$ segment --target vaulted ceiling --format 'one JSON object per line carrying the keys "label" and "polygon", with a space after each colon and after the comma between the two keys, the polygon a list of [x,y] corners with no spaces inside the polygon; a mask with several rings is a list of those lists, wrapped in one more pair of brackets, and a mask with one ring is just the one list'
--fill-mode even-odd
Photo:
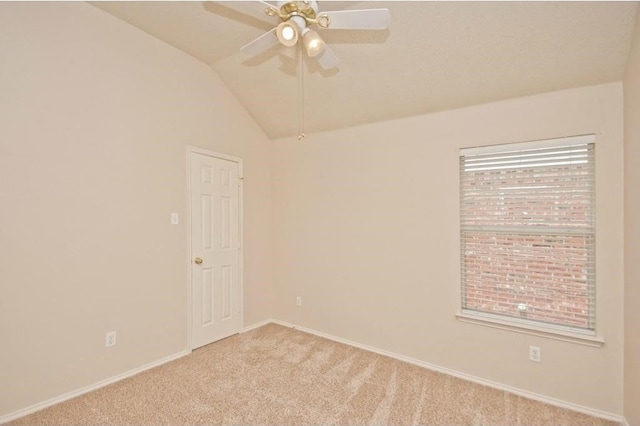
{"label": "vaulted ceiling", "polygon": [[304,131],[310,133],[399,118],[545,92],[621,80],[627,62],[638,2],[430,2],[406,1],[318,2],[320,10],[341,10],[388,8],[391,12],[391,26],[385,31],[318,30],[341,61],[336,69],[324,70],[312,59],[306,58],[302,75],[296,47],[276,46],[252,58],[239,51],[240,47],[274,27],[277,19],[238,12],[246,5],[223,2],[92,2],[97,7],[112,14],[210,65],[250,113],[270,138],[295,136],[301,129],[300,105],[304,103]]}

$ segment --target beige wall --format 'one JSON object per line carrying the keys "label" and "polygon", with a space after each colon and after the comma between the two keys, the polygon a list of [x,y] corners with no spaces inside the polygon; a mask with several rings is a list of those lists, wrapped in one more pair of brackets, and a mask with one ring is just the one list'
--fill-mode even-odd
{"label": "beige wall", "polygon": [[624,405],[625,417],[630,425],[640,425],[640,266],[640,125],[640,9],[636,21],[632,47],[624,81],[624,98],[625,202],[625,322]]}
{"label": "beige wall", "polygon": [[[289,139],[275,140],[274,173],[275,312],[281,320],[413,358],[442,367],[617,415],[622,414],[623,364],[623,138],[622,83],[610,84],[552,93],[309,136],[301,143]],[[598,333],[607,341],[602,349],[484,327],[455,320],[459,294],[458,148],[550,138],[596,132],[597,218]],[[542,363],[528,361],[528,345],[541,347]],[[295,307],[295,296],[303,296],[303,307]]]}
{"label": "beige wall", "polygon": [[[0,3],[0,284],[0,416],[5,415],[188,349],[187,315],[186,148],[188,144],[243,158],[245,175],[245,225],[244,324],[249,325],[271,317],[271,162],[272,144],[209,67],[86,3]],[[105,331],[118,331],[117,347],[104,348]],[[180,226],[170,226],[170,212],[180,213]]]}

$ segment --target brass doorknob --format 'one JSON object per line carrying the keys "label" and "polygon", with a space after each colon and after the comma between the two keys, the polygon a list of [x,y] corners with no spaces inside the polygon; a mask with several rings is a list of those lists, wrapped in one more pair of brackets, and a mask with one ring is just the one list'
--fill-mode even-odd
{"label": "brass doorknob", "polygon": [[199,257],[197,257],[194,259],[194,263],[198,264],[199,265],[203,263],[203,259]]}

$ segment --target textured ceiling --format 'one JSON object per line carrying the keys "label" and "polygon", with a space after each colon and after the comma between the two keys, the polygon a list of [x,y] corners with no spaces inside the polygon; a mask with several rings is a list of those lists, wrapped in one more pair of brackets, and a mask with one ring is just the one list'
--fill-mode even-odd
{"label": "textured ceiling", "polygon": [[159,38],[210,65],[271,138],[295,136],[300,128],[300,103],[304,100],[304,131],[310,133],[421,114],[544,92],[621,80],[629,53],[637,2],[370,2],[318,2],[320,10],[389,8],[392,16],[389,29],[384,31],[319,30],[321,35],[341,61],[337,69],[324,71],[311,59],[305,59],[303,79],[298,74],[297,49],[277,46],[255,57],[248,57],[239,51],[240,47],[272,28],[276,22],[267,16],[263,19],[237,12],[238,6],[223,2],[146,2],[96,2],[92,4]]}

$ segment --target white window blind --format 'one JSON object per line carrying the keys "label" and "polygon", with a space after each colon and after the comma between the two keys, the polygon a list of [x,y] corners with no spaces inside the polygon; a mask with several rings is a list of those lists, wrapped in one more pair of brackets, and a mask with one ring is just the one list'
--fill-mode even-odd
{"label": "white window blind", "polygon": [[593,331],[595,327],[595,175],[594,136],[590,135],[535,143],[517,144],[461,150],[460,174],[462,310],[520,319],[526,322],[545,323],[580,331]]}

